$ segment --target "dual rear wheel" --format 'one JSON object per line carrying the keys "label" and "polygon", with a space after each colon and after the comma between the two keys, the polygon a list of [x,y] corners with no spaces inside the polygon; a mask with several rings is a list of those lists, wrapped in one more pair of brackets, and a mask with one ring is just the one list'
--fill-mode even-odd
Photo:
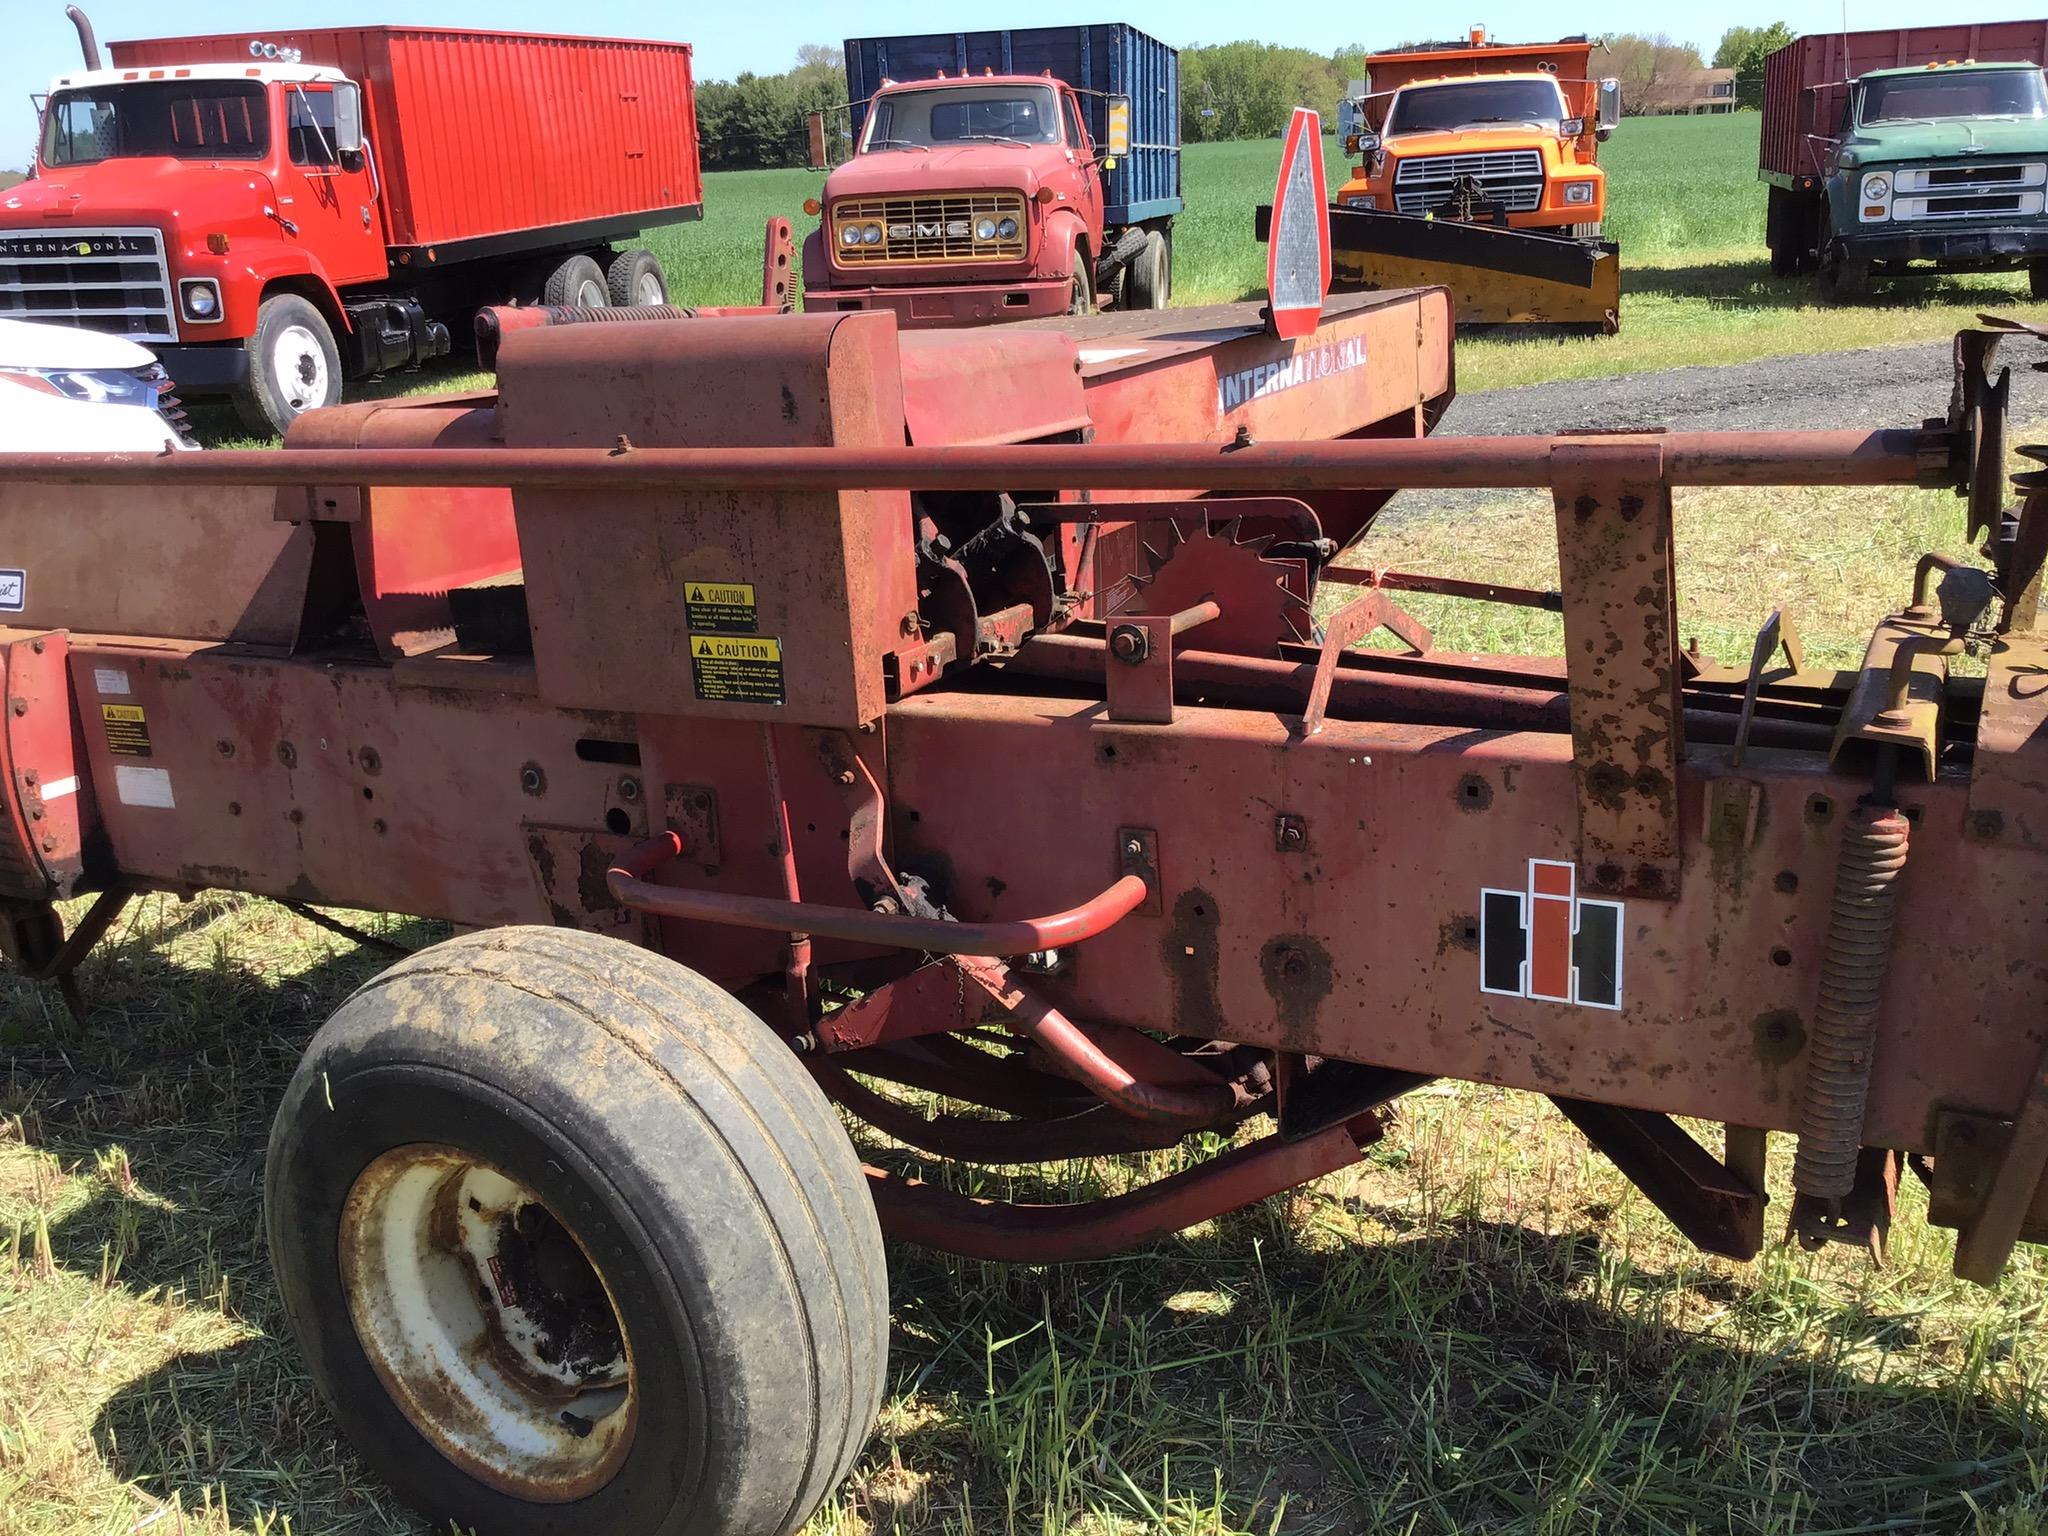
{"label": "dual rear wheel", "polygon": [[627,1536],[763,1536],[795,1530],[845,1475],[872,1427],[882,1391],[889,1318],[879,1225],[854,1151],[830,1103],[781,1040],[727,993],[660,956],[608,938],[565,930],[511,927],[458,938],[411,957],[362,987],[317,1034],[293,1078],[271,1134],[266,1191],[268,1237],[285,1309],[306,1361],[352,1443],[396,1492],[437,1519],[482,1532],[599,1531]]}

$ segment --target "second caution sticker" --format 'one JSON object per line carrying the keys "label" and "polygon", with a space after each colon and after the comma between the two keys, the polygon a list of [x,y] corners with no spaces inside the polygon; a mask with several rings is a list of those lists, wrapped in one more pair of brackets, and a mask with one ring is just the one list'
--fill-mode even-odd
{"label": "second caution sticker", "polygon": [[108,750],[115,756],[151,757],[151,743],[144,709],[138,705],[101,703]]}
{"label": "second caution sticker", "polygon": [[776,636],[691,635],[689,642],[696,695],[703,701],[781,705],[785,702],[782,648]]}

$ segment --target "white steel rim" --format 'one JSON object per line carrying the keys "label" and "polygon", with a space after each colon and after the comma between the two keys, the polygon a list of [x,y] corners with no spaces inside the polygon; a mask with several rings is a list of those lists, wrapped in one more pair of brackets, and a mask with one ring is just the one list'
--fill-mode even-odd
{"label": "white steel rim", "polygon": [[330,376],[325,351],[315,334],[306,326],[294,324],[285,327],[278,335],[272,346],[272,375],[289,410],[295,414],[327,403]]}
{"label": "white steel rim", "polygon": [[639,272],[636,277],[633,289],[634,302],[639,305],[659,305],[665,302],[665,294],[660,276],[652,270]]}
{"label": "white steel rim", "polygon": [[343,1207],[338,1261],[350,1316],[371,1365],[403,1414],[441,1452],[488,1486],[536,1502],[562,1502],[586,1496],[615,1476],[629,1449],[637,1414],[637,1388],[627,1336],[609,1288],[581,1243],[525,1185],[466,1153],[438,1144],[413,1144],[384,1153],[359,1176]]}
{"label": "white steel rim", "polygon": [[586,278],[579,285],[576,291],[576,306],[586,308],[607,307],[609,300],[608,291],[602,281],[594,278]]}

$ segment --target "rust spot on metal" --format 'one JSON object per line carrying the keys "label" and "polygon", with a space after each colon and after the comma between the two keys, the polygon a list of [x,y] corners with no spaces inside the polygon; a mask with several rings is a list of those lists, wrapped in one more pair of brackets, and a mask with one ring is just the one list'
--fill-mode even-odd
{"label": "rust spot on metal", "polygon": [[1460,778],[1457,784],[1454,799],[1460,810],[1471,812],[1483,812],[1489,809],[1493,801],[1494,791],[1488,780],[1480,773],[1467,773]]}
{"label": "rust spot on metal", "polygon": [[1477,953],[1479,946],[1479,922],[1476,915],[1460,915],[1448,919],[1440,926],[1437,953],[1440,957],[1454,949]]}
{"label": "rust spot on metal", "polygon": [[1806,1046],[1806,1031],[1800,1015],[1790,1008],[1765,1011],[1752,1022],[1755,1057],[1764,1070],[1766,1102],[1776,1102],[1779,1096],[1778,1071],[1801,1056]]}
{"label": "rust spot on metal", "polygon": [[1333,988],[1333,967],[1329,954],[1312,936],[1297,933],[1277,936],[1262,948],[1260,958],[1261,975],[1276,1005],[1283,1040],[1295,1044],[1314,1041],[1316,1013]]}

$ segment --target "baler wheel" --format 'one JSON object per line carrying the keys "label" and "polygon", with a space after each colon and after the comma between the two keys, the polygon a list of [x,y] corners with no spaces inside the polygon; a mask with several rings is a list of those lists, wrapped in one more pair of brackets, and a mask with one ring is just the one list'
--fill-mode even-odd
{"label": "baler wheel", "polygon": [[585,308],[604,308],[610,303],[610,292],[604,271],[592,257],[580,254],[566,258],[549,273],[544,286],[543,302],[550,306]]}
{"label": "baler wheel", "polygon": [[875,1422],[887,1364],[887,1281],[878,1223],[855,1152],[833,1107],[786,1046],[731,995],[669,960],[606,936],[549,928],[505,928],[458,937],[404,960],[357,991],[315,1036],[287,1091],[269,1142],[266,1231],[286,1312],[311,1372],[356,1448],[396,1492],[444,1525],[518,1535],[576,1529],[616,1536],[767,1536],[796,1530],[845,1475]]}

